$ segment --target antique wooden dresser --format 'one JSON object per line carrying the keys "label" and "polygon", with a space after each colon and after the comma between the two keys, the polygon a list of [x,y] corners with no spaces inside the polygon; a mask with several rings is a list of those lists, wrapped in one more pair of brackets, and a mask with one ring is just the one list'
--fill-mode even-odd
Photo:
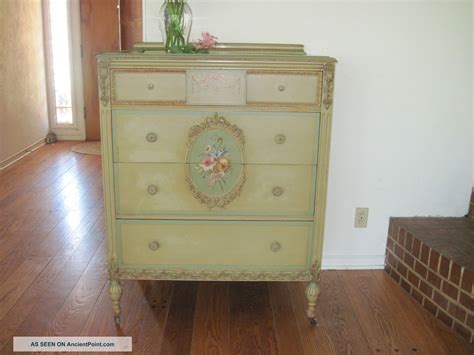
{"label": "antique wooden dresser", "polygon": [[107,53],[98,55],[103,174],[111,296],[116,322],[120,316],[121,279],[256,281],[310,281],[305,293],[309,303],[307,316],[314,325],[316,300],[318,296],[326,198],[335,62],[334,58],[307,56],[302,45],[238,44],[221,44],[208,55],[177,55],[165,53],[161,44],[141,43],[131,52]]}

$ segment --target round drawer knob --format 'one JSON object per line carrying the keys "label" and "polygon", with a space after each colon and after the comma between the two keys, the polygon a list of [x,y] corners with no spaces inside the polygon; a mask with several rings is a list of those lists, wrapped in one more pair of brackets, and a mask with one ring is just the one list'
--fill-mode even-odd
{"label": "round drawer knob", "polygon": [[282,187],[278,186],[272,189],[272,192],[274,196],[278,197],[282,195],[284,191]]}
{"label": "round drawer knob", "polygon": [[279,85],[278,88],[279,91],[282,92],[285,90],[285,86],[283,85]]}
{"label": "round drawer knob", "polygon": [[157,138],[157,134],[152,132],[146,135],[146,140],[151,143],[156,142]]}
{"label": "round drawer knob", "polygon": [[283,144],[286,140],[286,136],[283,134],[277,134],[275,137],[275,142],[278,144]]}
{"label": "round drawer knob", "polygon": [[157,251],[155,250],[159,249],[160,245],[157,241],[151,241],[148,246],[149,246],[149,248],[153,251]]}
{"label": "round drawer knob", "polygon": [[274,252],[277,252],[281,250],[281,244],[278,242],[274,242],[270,245],[270,249]]}
{"label": "round drawer knob", "polygon": [[149,90],[153,90],[155,86],[154,85],[153,83],[149,83],[148,86],[148,88]]}
{"label": "round drawer knob", "polygon": [[150,185],[149,187],[148,185],[147,192],[151,195],[155,195],[158,191],[158,187],[155,185]]}

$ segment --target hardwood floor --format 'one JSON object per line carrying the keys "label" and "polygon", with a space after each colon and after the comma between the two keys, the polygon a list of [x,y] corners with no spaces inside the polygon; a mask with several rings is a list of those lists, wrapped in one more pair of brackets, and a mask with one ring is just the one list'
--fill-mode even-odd
{"label": "hardwood floor", "polygon": [[107,289],[106,250],[101,184],[100,157],[81,155],[69,151],[73,143],[64,142],[46,146],[0,173],[0,354],[12,354],[12,336],[17,335],[128,335],[133,337],[133,352],[147,354],[376,354],[471,354],[474,349],[418,305],[382,271],[324,271],[317,313],[320,324],[316,327],[309,326],[305,315],[306,301],[303,283],[154,282],[146,281],[125,281],[122,299],[122,327],[115,327]]}

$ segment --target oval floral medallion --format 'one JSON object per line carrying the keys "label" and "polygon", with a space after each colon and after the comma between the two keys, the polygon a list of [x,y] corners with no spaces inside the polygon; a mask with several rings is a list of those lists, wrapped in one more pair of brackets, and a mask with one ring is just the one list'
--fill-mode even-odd
{"label": "oval floral medallion", "polygon": [[244,149],[245,139],[243,131],[237,126],[228,122],[225,118],[216,114],[206,119],[203,123],[191,127],[188,137],[186,161],[188,165],[186,179],[189,188],[196,199],[205,204],[210,208],[217,207],[223,208],[239,195],[246,180],[244,158]]}

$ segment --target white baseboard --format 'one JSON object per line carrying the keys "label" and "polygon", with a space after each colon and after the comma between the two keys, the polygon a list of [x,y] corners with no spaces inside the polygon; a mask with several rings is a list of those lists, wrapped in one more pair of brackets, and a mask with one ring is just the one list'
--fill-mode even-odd
{"label": "white baseboard", "polygon": [[327,270],[335,269],[339,270],[350,269],[383,269],[384,265],[385,255],[323,255],[322,265],[322,269]]}
{"label": "white baseboard", "polygon": [[0,171],[4,169],[18,161],[27,155],[38,149],[45,144],[45,139],[43,138],[38,141],[28,146],[21,151],[14,154],[2,161],[0,161]]}
{"label": "white baseboard", "polygon": [[85,139],[84,135],[77,135],[61,134],[57,134],[57,140],[60,141],[85,141]]}

